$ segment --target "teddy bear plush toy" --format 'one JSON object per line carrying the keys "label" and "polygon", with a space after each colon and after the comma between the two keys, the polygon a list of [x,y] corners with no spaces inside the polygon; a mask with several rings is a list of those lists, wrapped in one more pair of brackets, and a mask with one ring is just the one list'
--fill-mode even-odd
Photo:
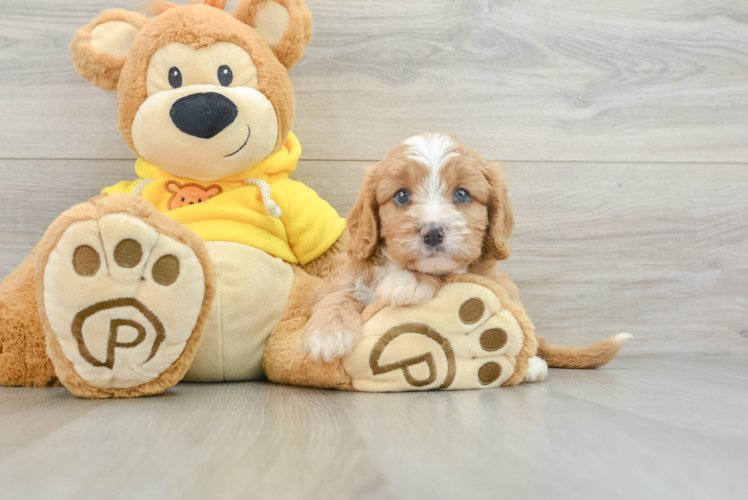
{"label": "teddy bear plush toy", "polygon": [[345,221],[311,189],[290,179],[302,149],[291,129],[294,117],[294,92],[287,71],[302,57],[312,36],[312,18],[303,0],[240,0],[232,16],[224,10],[226,0],[206,0],[204,4],[179,5],[163,2],[154,5],[153,17],[123,10],[108,10],[78,31],[70,46],[77,72],[99,88],[118,91],[120,134],[139,158],[135,164],[136,179],[103,189],[102,195],[62,213],[30,255],[0,286],[0,385],[65,386],[76,396],[96,398],[141,396],[161,393],[181,380],[212,382],[268,378],[281,383],[373,391],[490,387],[520,383],[537,348],[533,327],[521,308],[495,283],[472,276],[454,277],[431,302],[420,308],[370,308],[364,311],[364,339],[348,356],[333,363],[315,363],[301,349],[301,332],[311,313],[310,297],[318,282],[335,269],[336,256],[345,246]]}

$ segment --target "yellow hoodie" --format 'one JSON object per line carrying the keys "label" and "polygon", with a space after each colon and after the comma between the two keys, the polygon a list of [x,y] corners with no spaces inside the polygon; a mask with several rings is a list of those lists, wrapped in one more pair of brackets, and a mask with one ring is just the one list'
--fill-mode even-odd
{"label": "yellow hoodie", "polygon": [[163,213],[182,223],[206,241],[227,241],[240,243],[255,247],[293,264],[306,264],[324,253],[340,236],[345,228],[345,222],[330,205],[304,184],[289,179],[289,175],[295,170],[302,149],[294,134],[290,133],[287,141],[280,151],[243,172],[215,182],[200,182],[174,176],[141,159],[136,160],[135,171],[139,179],[131,182],[124,181],[101,191],[103,195],[137,192]]}

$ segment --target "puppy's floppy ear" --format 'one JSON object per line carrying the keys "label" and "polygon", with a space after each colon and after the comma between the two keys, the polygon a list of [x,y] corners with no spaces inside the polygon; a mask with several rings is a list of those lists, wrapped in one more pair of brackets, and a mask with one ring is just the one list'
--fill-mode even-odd
{"label": "puppy's floppy ear", "polygon": [[348,215],[347,221],[350,238],[348,245],[348,255],[354,259],[365,260],[371,257],[379,241],[379,228],[378,205],[376,198],[376,186],[372,166],[367,171],[360,193],[353,207]]}
{"label": "puppy's floppy ear", "polygon": [[294,66],[303,56],[313,34],[313,28],[312,15],[303,0],[240,0],[234,11],[234,17],[255,29],[268,43],[282,64],[288,69]]}
{"label": "puppy's floppy ear", "polygon": [[78,30],[70,45],[72,60],[76,71],[91,83],[105,90],[112,90],[116,89],[122,67],[124,66],[134,40],[139,31],[149,20],[148,16],[120,9],[106,10],[97,18],[87,25]]}
{"label": "puppy's floppy ear", "polygon": [[497,163],[485,162],[484,167],[484,173],[491,187],[491,191],[488,203],[489,226],[484,237],[484,252],[497,260],[503,260],[508,259],[511,253],[511,245],[508,240],[514,227],[514,218],[505,178],[503,166]]}

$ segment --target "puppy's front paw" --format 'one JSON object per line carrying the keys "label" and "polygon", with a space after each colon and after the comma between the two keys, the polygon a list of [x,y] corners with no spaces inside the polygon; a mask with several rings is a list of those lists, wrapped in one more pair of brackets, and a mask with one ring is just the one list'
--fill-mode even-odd
{"label": "puppy's front paw", "polygon": [[305,327],[302,337],[302,349],[309,354],[314,361],[328,363],[347,354],[358,342],[362,335],[362,330],[360,317],[357,313],[337,311],[324,310],[314,313]]}
{"label": "puppy's front paw", "polygon": [[433,298],[436,290],[427,283],[421,283],[413,273],[406,271],[397,271],[391,273],[386,276],[376,290],[376,294],[380,301],[387,305],[400,306],[420,305],[424,304]]}

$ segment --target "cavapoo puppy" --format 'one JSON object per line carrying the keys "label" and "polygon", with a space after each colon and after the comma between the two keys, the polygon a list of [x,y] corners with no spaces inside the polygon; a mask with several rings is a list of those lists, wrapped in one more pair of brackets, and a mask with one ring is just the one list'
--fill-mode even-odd
{"label": "cavapoo puppy", "polygon": [[[452,273],[469,273],[489,277],[503,287],[514,301],[521,305],[518,289],[497,267],[497,261],[507,259],[512,251],[508,239],[514,227],[513,214],[502,167],[497,163],[484,160],[474,151],[450,136],[442,134],[423,134],[411,138],[392,149],[382,161],[367,169],[361,192],[348,217],[348,249],[335,273],[322,284],[312,297],[313,313],[303,332],[302,347],[314,360],[328,362],[347,354],[363,335],[361,313],[365,306],[377,301],[382,306],[420,305],[432,299],[446,276]],[[530,367],[525,375],[525,381],[541,381],[547,373],[547,366],[569,368],[597,368],[611,361],[630,335],[618,334],[592,345],[577,347],[549,344],[538,336],[538,356],[530,359]]]}
{"label": "cavapoo puppy", "polygon": [[515,224],[502,168],[498,163],[485,161],[475,152],[449,135],[425,134],[412,137],[394,148],[378,164],[368,168],[361,192],[348,217],[349,244],[347,254],[337,273],[321,286],[313,298],[314,309],[303,335],[303,347],[315,360],[328,362],[349,352],[361,337],[361,312],[365,306],[377,300],[384,305],[406,306],[423,304],[433,298],[445,276],[451,273],[474,273],[494,279],[519,303],[519,294],[516,287],[496,266],[497,261],[509,258],[511,248],[508,239]]}

